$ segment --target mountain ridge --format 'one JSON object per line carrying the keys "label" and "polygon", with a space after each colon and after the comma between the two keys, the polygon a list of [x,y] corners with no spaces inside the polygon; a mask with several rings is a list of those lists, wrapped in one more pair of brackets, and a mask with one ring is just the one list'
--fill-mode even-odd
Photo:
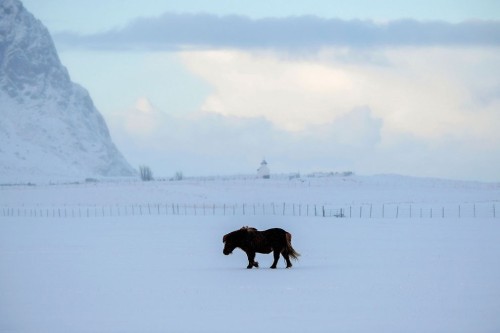
{"label": "mountain ridge", "polygon": [[1,0],[0,6],[0,177],[4,180],[24,181],[36,178],[69,178],[121,176],[131,176],[137,174],[113,143],[107,126],[102,116],[96,108],[88,92],[82,87],[72,81],[66,68],[62,65],[49,32],[43,24],[24,8],[23,4],[17,0]]}

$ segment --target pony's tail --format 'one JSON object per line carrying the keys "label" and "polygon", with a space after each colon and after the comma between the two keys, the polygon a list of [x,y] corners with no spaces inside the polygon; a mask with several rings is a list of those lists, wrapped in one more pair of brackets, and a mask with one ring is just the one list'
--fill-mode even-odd
{"label": "pony's tail", "polygon": [[286,232],[286,246],[285,251],[292,259],[297,260],[300,255],[299,253],[295,251],[291,244],[292,235],[290,233]]}

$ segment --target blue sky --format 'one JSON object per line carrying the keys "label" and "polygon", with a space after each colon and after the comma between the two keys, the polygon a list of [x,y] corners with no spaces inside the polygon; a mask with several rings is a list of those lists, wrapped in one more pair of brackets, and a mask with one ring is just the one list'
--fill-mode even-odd
{"label": "blue sky", "polygon": [[273,172],[352,171],[360,174],[395,173],[423,176],[500,181],[500,113],[500,1],[258,1],[246,2],[224,1],[94,1],[30,0],[23,3],[52,33],[62,61],[74,80],[88,89],[97,107],[105,117],[115,142],[133,165],[146,164],[159,176],[171,176],[178,170],[187,175],[205,175],[255,172],[262,158],[266,157]]}

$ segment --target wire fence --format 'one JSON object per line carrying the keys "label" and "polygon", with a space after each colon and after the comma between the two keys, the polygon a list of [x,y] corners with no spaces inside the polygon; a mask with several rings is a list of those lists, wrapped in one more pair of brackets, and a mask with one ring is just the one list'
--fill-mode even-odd
{"label": "wire fence", "polygon": [[66,205],[54,206],[38,205],[28,206],[24,205],[14,207],[4,206],[0,208],[0,217],[9,217],[91,218],[129,216],[166,216],[173,215],[196,216],[283,216],[360,219],[373,218],[470,218],[500,218],[500,203],[488,203],[434,204],[356,204],[350,205],[316,204],[272,203],[206,204],[153,203],[102,205]]}

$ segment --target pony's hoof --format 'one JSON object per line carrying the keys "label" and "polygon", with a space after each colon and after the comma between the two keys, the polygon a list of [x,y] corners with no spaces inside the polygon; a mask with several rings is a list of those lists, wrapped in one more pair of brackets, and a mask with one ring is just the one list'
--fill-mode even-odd
{"label": "pony's hoof", "polygon": [[270,269],[276,269],[276,266],[271,266]]}
{"label": "pony's hoof", "polygon": [[253,265],[254,267],[259,268],[259,266],[258,262],[254,262]]}

